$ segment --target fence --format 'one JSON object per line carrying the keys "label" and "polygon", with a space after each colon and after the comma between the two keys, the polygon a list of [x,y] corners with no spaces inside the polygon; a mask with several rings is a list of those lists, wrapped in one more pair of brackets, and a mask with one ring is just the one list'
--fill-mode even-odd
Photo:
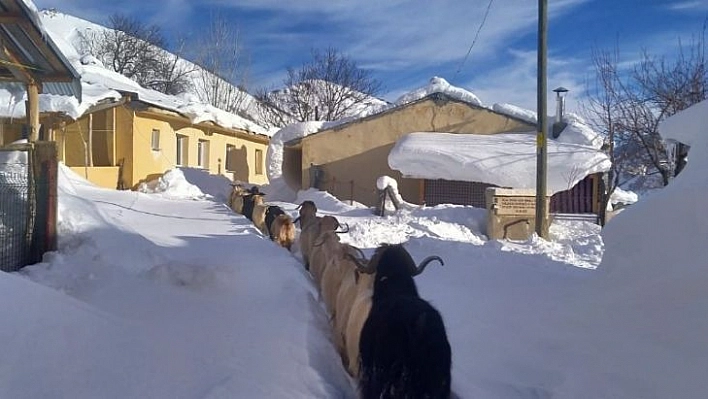
{"label": "fence", "polygon": [[485,193],[487,187],[498,187],[494,185],[476,182],[441,180],[434,180],[426,179],[424,182],[424,200],[427,206],[433,206],[443,204],[452,204],[469,205],[480,208],[486,208],[486,198]]}
{"label": "fence", "polygon": [[[493,185],[475,182],[439,180],[424,180],[424,200],[427,205],[432,206],[444,203],[475,206],[481,208],[486,208],[485,191],[487,187],[497,187]],[[589,175],[570,189],[554,194],[551,198],[549,206],[551,213],[562,214],[564,218],[569,218],[569,214],[581,215],[586,214],[586,220],[597,220],[597,210],[599,201],[595,179],[600,179],[595,175]]]}
{"label": "fence", "polygon": [[0,271],[15,271],[29,264],[39,262],[45,252],[56,249],[57,172],[57,159],[55,142],[41,142],[30,144],[17,144],[0,149]]}

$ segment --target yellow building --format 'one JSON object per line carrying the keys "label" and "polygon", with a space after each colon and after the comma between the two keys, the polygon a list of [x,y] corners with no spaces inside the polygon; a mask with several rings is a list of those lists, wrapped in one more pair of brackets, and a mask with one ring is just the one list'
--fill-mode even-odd
{"label": "yellow building", "polygon": [[[97,105],[85,112],[77,121],[56,113],[42,113],[39,118],[42,125],[40,139],[57,142],[59,159],[80,175],[101,187],[135,189],[140,183],[155,179],[168,170],[178,166],[200,168],[207,170],[212,174],[224,175],[231,180],[259,184],[266,183],[265,158],[269,137],[243,128],[226,128],[210,122],[192,123],[188,117],[155,105],[132,99],[130,95],[125,95],[122,100]],[[4,119],[0,131],[0,145],[23,138],[23,122]]]}
{"label": "yellow building", "polygon": [[[527,135],[537,129],[535,123],[456,98],[442,92],[435,92],[417,100],[390,109],[386,111],[344,123],[286,143],[283,155],[283,177],[290,187],[296,190],[313,187],[327,191],[341,200],[351,200],[370,206],[376,206],[379,200],[379,193],[376,186],[377,178],[388,175],[397,181],[400,194],[408,202],[433,206],[442,203],[469,205],[484,208],[486,187],[496,187],[490,182],[475,182],[405,177],[400,172],[391,168],[388,163],[389,154],[398,140],[407,134],[415,132],[431,132],[485,135],[504,133],[518,133]],[[572,188],[555,194],[550,200],[551,212],[564,213],[595,213],[599,212],[601,173],[587,176]]]}
{"label": "yellow building", "polygon": [[375,205],[378,199],[376,180],[384,174],[398,180],[399,193],[408,201],[418,203],[423,202],[422,179],[403,179],[400,172],[392,170],[388,164],[388,155],[398,139],[406,134],[419,131],[470,134],[492,134],[504,132],[527,132],[535,130],[535,124],[454,98],[442,93],[434,93],[417,100],[382,112],[333,127],[287,143],[284,150],[283,176],[293,189],[317,188],[326,190],[342,200],[353,200],[371,206]]}

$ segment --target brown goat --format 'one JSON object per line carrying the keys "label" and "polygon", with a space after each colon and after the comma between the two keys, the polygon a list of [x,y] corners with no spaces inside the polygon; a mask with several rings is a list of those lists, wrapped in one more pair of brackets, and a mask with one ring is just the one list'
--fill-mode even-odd
{"label": "brown goat", "polygon": [[288,215],[282,214],[284,215],[278,215],[270,227],[270,233],[274,242],[290,251],[295,238],[296,229],[292,218]]}
{"label": "brown goat", "polygon": [[316,218],[317,208],[316,204],[313,201],[307,200],[301,203],[297,208],[299,212],[299,216],[295,219],[294,223],[300,223],[300,228],[303,229],[308,223]]}
{"label": "brown goat", "polygon": [[251,217],[253,224],[265,235],[269,234],[265,222],[266,212],[268,205],[264,204],[262,195],[253,195],[253,207]]}
{"label": "brown goat", "polygon": [[231,191],[229,199],[229,207],[235,212],[242,214],[243,206],[243,195],[247,192],[241,184],[234,184]]}
{"label": "brown goat", "polygon": [[[317,226],[313,227],[313,229],[318,227],[323,232],[318,235],[316,242],[312,245],[309,258],[309,271],[317,287],[320,288],[320,284],[329,258],[329,252],[333,249],[335,245],[339,245],[339,236],[335,234],[330,230],[328,235],[326,230],[323,230],[321,223],[317,223]],[[324,218],[332,218],[327,216]]]}
{"label": "brown goat", "polygon": [[[314,221],[308,224],[301,233],[300,238],[300,244],[303,255],[303,259],[307,259],[307,268],[319,286],[326,262],[322,261],[324,258],[325,249],[321,248],[324,238],[323,234],[327,232],[339,233],[349,231],[337,231],[341,226],[339,222],[335,217],[327,215],[328,216],[319,217]],[[337,241],[340,239],[337,236]]]}

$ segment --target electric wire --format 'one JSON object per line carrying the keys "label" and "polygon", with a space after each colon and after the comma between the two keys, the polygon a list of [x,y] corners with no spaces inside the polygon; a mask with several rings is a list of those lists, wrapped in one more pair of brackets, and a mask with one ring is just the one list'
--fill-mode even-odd
{"label": "electric wire", "polygon": [[473,40],[465,56],[458,67],[455,73],[454,77],[456,78],[459,73],[467,60],[470,54],[478,39],[479,35],[481,31],[484,26],[490,11],[492,4],[494,0],[490,0],[487,7],[481,23],[477,30]]}

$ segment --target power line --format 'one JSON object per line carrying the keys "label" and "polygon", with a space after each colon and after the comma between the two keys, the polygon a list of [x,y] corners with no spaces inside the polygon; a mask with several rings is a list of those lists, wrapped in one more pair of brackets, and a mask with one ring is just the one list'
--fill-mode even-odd
{"label": "power line", "polygon": [[481,23],[467,52],[464,58],[460,64],[456,72],[454,77],[457,77],[462,68],[464,64],[468,58],[473,48],[477,41],[479,35],[485,23],[489,13],[492,4],[494,0],[490,0],[487,7]]}

